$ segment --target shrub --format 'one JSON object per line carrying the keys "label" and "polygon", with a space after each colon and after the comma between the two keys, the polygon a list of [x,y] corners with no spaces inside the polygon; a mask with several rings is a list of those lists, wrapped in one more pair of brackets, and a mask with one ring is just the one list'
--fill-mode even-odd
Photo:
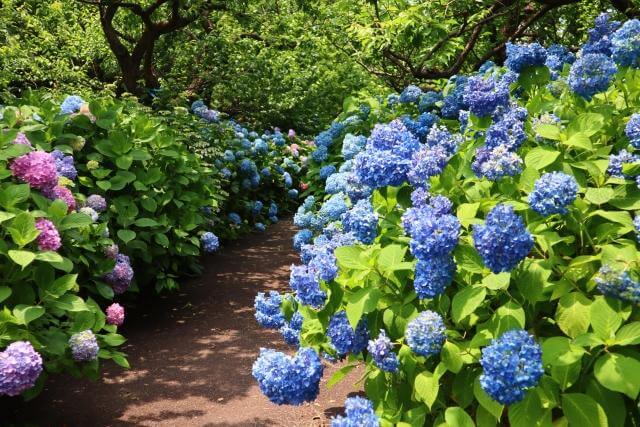
{"label": "shrub", "polygon": [[[609,17],[602,16],[585,52],[563,58],[552,48],[554,74],[545,65],[546,50],[538,45],[509,46],[506,69],[492,65],[471,76],[458,76],[443,86],[442,99],[427,103],[406,94],[365,100],[371,108],[364,118],[356,100],[347,100],[344,115],[316,139],[317,146],[327,148],[315,158],[309,174],[314,177],[330,163],[346,176],[344,192],[324,192],[324,182],[316,178],[294,221],[305,230],[295,240],[303,263],[292,268],[291,283],[303,321],[299,342],[332,359],[345,357],[342,345],[334,345],[333,318],[345,312],[352,332],[365,320],[370,338],[367,350],[355,349],[329,383],[337,382],[361,360],[365,362],[364,388],[382,425],[474,425],[531,425],[537,422],[621,426],[636,419],[640,362],[640,280],[636,210],[640,210],[640,163],[635,153],[634,115],[640,108],[640,70],[628,67],[634,45],[619,42],[632,26],[605,25]],[[375,232],[353,234],[353,224],[369,223],[371,212],[361,208],[362,199],[371,204],[378,218]],[[355,155],[351,136],[345,139],[350,160],[342,157],[341,142],[345,131],[369,137]],[[327,207],[337,205],[336,197],[354,209],[340,217],[326,215]],[[479,93],[508,85],[509,101],[488,102],[494,94]],[[624,55],[601,52],[611,40],[626,48]],[[419,115],[426,112],[441,117],[420,127]],[[592,55],[605,55],[606,61],[595,63]],[[589,53],[597,43],[600,53]],[[282,304],[286,314],[293,305]]]}

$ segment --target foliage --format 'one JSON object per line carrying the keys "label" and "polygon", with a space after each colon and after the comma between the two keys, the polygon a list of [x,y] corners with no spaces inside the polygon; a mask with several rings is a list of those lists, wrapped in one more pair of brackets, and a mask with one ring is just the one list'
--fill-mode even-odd
{"label": "foliage", "polygon": [[[33,151],[28,145],[13,144],[19,129],[33,136],[32,143],[42,149],[49,149],[50,145],[37,137],[46,127],[33,119],[34,108],[24,106],[19,109],[10,107],[3,109],[0,126],[0,251],[3,260],[0,264],[0,302],[3,306],[0,316],[0,348],[16,341],[29,341],[44,360],[45,373],[40,376],[35,386],[24,393],[30,399],[40,391],[48,374],[64,372],[98,378],[100,361],[110,359],[124,367],[129,367],[125,355],[116,349],[126,340],[117,331],[117,326],[106,323],[105,315],[99,303],[101,299],[97,289],[107,287],[103,277],[113,269],[115,262],[104,253],[114,242],[109,237],[105,217],[95,221],[86,214],[68,210],[68,206],[60,198],[53,201],[44,196],[44,192],[12,176],[10,166],[17,158]],[[81,363],[74,363],[68,342],[72,334],[87,330],[94,331],[100,349],[97,359]],[[51,223],[47,232],[40,225],[45,218]],[[2,365],[3,379],[7,380],[7,367]],[[45,241],[45,235],[53,240]],[[78,198],[85,197],[77,192]]]}
{"label": "foliage", "polygon": [[[423,102],[423,96],[391,95],[387,98],[346,99],[343,115],[318,136],[309,175],[315,179],[294,221],[307,231],[296,240],[303,264],[292,268],[291,282],[297,302],[281,304],[287,317],[292,306],[304,317],[299,346],[311,347],[330,358],[342,357],[332,324],[335,317],[344,311],[353,331],[365,319],[370,340],[367,351],[348,354],[348,363],[327,382],[334,385],[361,361],[365,361],[364,387],[382,425],[499,425],[506,422],[513,426],[550,425],[556,423],[622,426],[636,421],[640,362],[639,293],[637,234],[633,215],[640,207],[634,125],[626,122],[640,107],[640,70],[619,66],[614,75],[602,74],[609,84],[587,99],[574,93],[566,80],[580,78],[598,88],[602,81],[584,75],[569,77],[572,66],[567,63],[557,71],[544,66],[526,67],[518,73],[492,65],[473,75],[510,84],[510,106],[496,106],[485,118],[470,114],[464,99],[454,99],[462,113],[449,119],[442,117],[444,108],[452,105],[456,87],[465,92],[465,78],[452,79],[434,103]],[[375,240],[369,244],[358,242],[342,217],[327,216],[326,205],[334,205],[336,197],[344,198],[349,207],[369,199],[378,218]],[[346,131],[369,136],[353,160],[345,160],[343,141]],[[327,195],[319,172],[331,164],[335,175],[344,174],[342,191]],[[449,150],[444,162],[424,179],[413,180],[417,170],[439,150]],[[492,156],[487,163],[494,173],[473,166],[477,159],[495,148],[491,155],[513,158],[517,167],[506,169]],[[408,325],[429,311],[434,317],[419,328],[426,351],[416,352],[415,326],[408,339]],[[420,294],[424,282],[435,284],[432,295]],[[319,295],[321,304],[306,305],[307,294]],[[447,341],[440,340],[440,316],[444,321]],[[394,164],[386,164],[382,156],[397,155]],[[424,120],[426,113],[436,116],[437,123]],[[331,276],[322,275],[334,265],[337,269]],[[389,186],[389,176],[401,178]]]}

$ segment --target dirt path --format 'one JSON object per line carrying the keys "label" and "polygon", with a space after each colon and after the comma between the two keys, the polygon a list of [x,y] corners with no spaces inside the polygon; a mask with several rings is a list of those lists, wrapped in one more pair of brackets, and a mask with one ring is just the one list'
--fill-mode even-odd
{"label": "dirt path", "polygon": [[129,340],[124,349],[133,368],[125,372],[114,365],[108,365],[101,380],[95,383],[63,376],[50,381],[44,392],[26,406],[20,405],[2,414],[11,413],[17,423],[33,423],[38,425],[99,426],[121,425],[274,426],[313,426],[326,424],[331,415],[337,413],[347,395],[354,390],[352,385],[358,374],[357,370],[346,380],[329,391],[324,384],[340,365],[326,365],[318,401],[297,407],[273,405],[261,394],[251,374],[251,367],[261,347],[271,347],[293,352],[292,348],[285,345],[279,333],[261,328],[253,318],[253,302],[256,292],[267,290],[287,290],[289,264],[298,261],[291,247],[291,238],[294,231],[290,222],[282,221],[261,235],[254,235],[225,246],[221,253],[205,260],[206,269],[202,277],[184,284],[180,293],[169,295],[146,306],[130,308],[126,326],[122,332]]}

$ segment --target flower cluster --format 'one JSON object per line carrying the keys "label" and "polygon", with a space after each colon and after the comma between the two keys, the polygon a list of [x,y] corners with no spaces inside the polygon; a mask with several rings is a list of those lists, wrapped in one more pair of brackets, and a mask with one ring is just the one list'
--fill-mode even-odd
{"label": "flower cluster", "polygon": [[202,247],[205,253],[212,253],[216,252],[219,248],[219,239],[214,233],[210,232],[204,232],[201,238]]}
{"label": "flower cluster", "polygon": [[573,92],[583,97],[589,101],[594,95],[607,89],[613,76],[617,71],[617,67],[613,60],[602,54],[586,54],[576,60],[571,67],[568,79],[568,82]]}
{"label": "flower cluster", "polygon": [[506,43],[506,50],[507,58],[504,65],[514,72],[519,73],[528,67],[543,66],[547,58],[547,51],[539,43],[521,44]]}
{"label": "flower cluster", "polygon": [[267,297],[266,293],[260,292],[256,295],[254,304],[255,312],[255,317],[260,325],[267,328],[278,329],[282,327],[285,323],[285,319],[280,307],[282,302],[282,298],[278,292],[274,291],[270,291]]}
{"label": "flower cluster", "polygon": [[457,75],[450,78],[448,84],[448,94],[443,98],[441,112],[442,117],[453,119],[458,117],[460,110],[464,110],[469,109],[464,101],[464,93],[468,78],[465,76]]}
{"label": "flower cluster", "polygon": [[134,272],[131,266],[129,257],[123,254],[117,254],[115,259],[116,263],[112,271],[104,276],[104,280],[111,285],[116,294],[122,294],[128,289],[134,276]]}
{"label": "flower cluster", "polygon": [[439,354],[446,339],[446,329],[442,318],[438,313],[428,310],[421,313],[407,325],[405,336],[407,344],[415,353],[424,356],[429,356]]}
{"label": "flower cluster", "polygon": [[286,343],[290,345],[299,346],[299,337],[302,327],[303,321],[303,317],[299,312],[295,312],[289,322],[285,321],[284,325],[279,329]]}
{"label": "flower cluster", "polygon": [[35,226],[40,232],[37,238],[38,248],[42,251],[57,251],[61,246],[61,240],[60,235],[57,229],[53,223],[49,220],[42,218],[38,218],[36,222]]}
{"label": "flower cluster", "polygon": [[640,114],[634,113],[630,118],[625,128],[625,134],[629,139],[634,148],[640,149]]}
{"label": "flower cluster", "polygon": [[400,95],[399,102],[404,103],[413,103],[418,102],[422,94],[422,90],[418,87],[413,85],[409,85],[404,89]]}
{"label": "flower cluster", "polygon": [[574,177],[561,172],[551,172],[543,175],[535,182],[533,191],[529,195],[528,201],[532,209],[541,215],[546,216],[554,214],[566,214],[568,211],[567,206],[571,204],[576,198],[578,190],[578,185]]}
{"label": "flower cluster", "polygon": [[509,86],[502,81],[498,81],[492,76],[487,76],[478,75],[469,78],[464,90],[464,100],[470,110],[475,116],[484,117],[492,115],[496,110],[500,106],[506,107],[509,102]]}
{"label": "flower cluster", "polygon": [[320,287],[319,280],[311,269],[306,265],[292,265],[289,284],[292,289],[296,294],[296,296],[301,303],[316,308],[321,308],[326,299],[326,294]]}
{"label": "flower cluster", "polygon": [[99,350],[98,343],[95,334],[90,330],[86,330],[81,332],[73,334],[69,339],[68,343],[74,360],[80,362],[86,362],[96,360]]}
{"label": "flower cluster", "polygon": [[113,303],[107,307],[106,312],[106,322],[111,325],[120,326],[124,323],[125,316],[125,312],[124,307],[117,303]]}
{"label": "flower cluster", "polygon": [[332,316],[326,334],[336,351],[339,357],[343,357],[349,353],[357,354],[365,349],[369,338],[366,319],[361,319],[358,324],[355,332],[349,323],[345,310],[338,312]]}
{"label": "flower cluster", "polygon": [[611,21],[609,13],[601,13],[595,20],[594,28],[589,30],[589,37],[587,43],[583,45],[581,50],[582,54],[601,54],[607,56],[611,56],[612,53],[611,48],[612,46],[611,41],[613,33],[620,27],[620,21]]}
{"label": "flower cluster", "polygon": [[54,157],[50,154],[43,151],[32,151],[17,158],[11,162],[10,168],[14,176],[34,188],[41,189],[46,189],[54,187],[58,182],[58,174]]}
{"label": "flower cluster", "polygon": [[485,223],[474,227],[473,236],[475,248],[481,256],[486,266],[494,273],[506,272],[511,270],[528,255],[534,244],[533,237],[526,228],[523,221],[514,211],[511,205],[501,204],[494,207],[487,216]]}
{"label": "flower cluster", "polygon": [[0,396],[4,395],[9,396],[17,396],[35,385],[36,381],[43,370],[43,359],[28,341],[15,341],[7,346],[4,351],[0,352]]}
{"label": "flower cluster", "polygon": [[70,114],[78,112],[82,107],[86,103],[81,97],[76,95],[71,96],[67,96],[64,100],[60,106],[60,110],[62,114]]}
{"label": "flower cluster", "polygon": [[60,151],[56,149],[51,152],[51,156],[54,158],[58,175],[67,178],[71,180],[75,180],[77,176],[77,170],[75,169],[73,156],[69,156]]}
{"label": "flower cluster", "polygon": [[380,423],[378,418],[375,413],[372,403],[368,399],[357,396],[353,397],[347,398],[345,402],[345,415],[343,416],[339,415],[331,419],[331,427],[379,427]]}
{"label": "flower cluster", "polygon": [[104,212],[107,208],[107,204],[105,198],[99,195],[94,194],[87,197],[84,205],[88,207],[99,213]]}
{"label": "flower cluster", "polygon": [[621,66],[639,68],[640,64],[639,60],[640,56],[640,21],[635,18],[624,23],[611,37],[611,44],[612,58]]}
{"label": "flower cluster", "polygon": [[323,373],[323,366],[317,353],[312,348],[300,348],[293,358],[275,350],[261,348],[259,357],[253,365],[252,374],[258,382],[260,389],[273,403],[298,405],[315,399],[319,392],[319,383]]}
{"label": "flower cluster", "polygon": [[483,390],[493,399],[502,404],[513,404],[524,399],[526,390],[537,385],[544,372],[542,361],[542,350],[531,335],[523,330],[512,330],[505,333],[498,338],[493,340],[490,345],[483,349],[481,361],[483,372],[480,377],[480,384]]}
{"label": "flower cluster", "polygon": [[353,233],[359,241],[365,244],[372,244],[377,234],[378,214],[374,211],[370,200],[366,199],[361,199],[351,209],[342,216],[342,221],[345,231]]}
{"label": "flower cluster", "polygon": [[380,330],[380,333],[376,339],[369,340],[367,348],[377,366],[382,370],[388,372],[396,372],[399,367],[399,361],[397,356],[393,349],[393,344],[387,336],[385,330]]}
{"label": "flower cluster", "polygon": [[609,165],[607,171],[607,173],[613,177],[620,178],[633,178],[624,174],[623,173],[623,164],[629,164],[634,163],[640,161],[640,157],[623,149],[617,154],[611,154],[609,158]]}
{"label": "flower cluster", "polygon": [[603,265],[595,278],[598,290],[603,294],[610,297],[624,301],[630,302],[636,305],[640,305],[640,282],[632,278],[628,271],[619,272],[608,265]]}

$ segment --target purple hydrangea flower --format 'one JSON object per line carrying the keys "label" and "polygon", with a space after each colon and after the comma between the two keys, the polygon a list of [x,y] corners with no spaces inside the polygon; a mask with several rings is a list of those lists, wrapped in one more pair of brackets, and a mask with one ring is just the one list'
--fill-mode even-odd
{"label": "purple hydrangea flower", "polygon": [[31,143],[25,134],[21,132],[19,132],[16,137],[12,142],[14,143],[12,144],[24,145],[32,148],[33,147]]}
{"label": "purple hydrangea flower", "polygon": [[65,177],[71,180],[75,180],[77,176],[77,172],[74,165],[74,161],[73,156],[66,156],[62,151],[55,149],[57,150],[52,151],[51,154],[55,160],[58,175]]}
{"label": "purple hydrangea flower", "polygon": [[91,208],[97,212],[103,212],[107,209],[107,204],[105,198],[99,195],[95,194],[89,196],[86,200],[85,205]]}
{"label": "purple hydrangea flower", "polygon": [[55,160],[52,155],[43,151],[33,151],[17,158],[12,161],[10,167],[13,175],[22,181],[28,183],[32,188],[42,189],[54,187],[58,181],[58,175]]}
{"label": "purple hydrangea flower", "polygon": [[71,190],[63,186],[58,185],[48,188],[43,189],[43,194],[48,198],[52,200],[57,200],[59,199],[65,202],[68,208],[68,212],[70,213],[76,210],[76,202]]}
{"label": "purple hydrangea flower", "polygon": [[15,396],[19,395],[28,389],[34,386],[43,369],[43,363],[42,358],[29,342],[25,341],[17,341],[8,345],[6,349],[0,353],[0,395]]}
{"label": "purple hydrangea flower", "polygon": [[399,361],[397,356],[393,350],[393,344],[387,336],[384,330],[380,330],[380,333],[377,338],[369,341],[367,348],[372,357],[375,364],[382,370],[388,372],[396,372],[399,367]]}
{"label": "purple hydrangea flower", "polygon": [[53,223],[49,220],[42,218],[38,218],[36,222],[35,226],[40,232],[37,239],[39,250],[44,251],[57,251],[61,246],[61,240],[60,235],[57,229]]}
{"label": "purple hydrangea flower", "polygon": [[98,342],[94,334],[91,330],[86,330],[81,332],[73,334],[70,338],[68,342],[74,360],[80,362],[86,362],[96,360],[99,350]]}
{"label": "purple hydrangea flower", "polygon": [[130,264],[129,257],[123,254],[118,254],[116,257],[116,264],[111,272],[104,276],[104,278],[112,287],[116,294],[122,294],[128,289],[134,276],[134,272]]}
{"label": "purple hydrangea flower", "polygon": [[464,100],[472,114],[478,117],[484,117],[492,115],[499,106],[507,106],[509,103],[509,85],[496,80],[493,76],[473,76],[469,78],[464,91]]}

